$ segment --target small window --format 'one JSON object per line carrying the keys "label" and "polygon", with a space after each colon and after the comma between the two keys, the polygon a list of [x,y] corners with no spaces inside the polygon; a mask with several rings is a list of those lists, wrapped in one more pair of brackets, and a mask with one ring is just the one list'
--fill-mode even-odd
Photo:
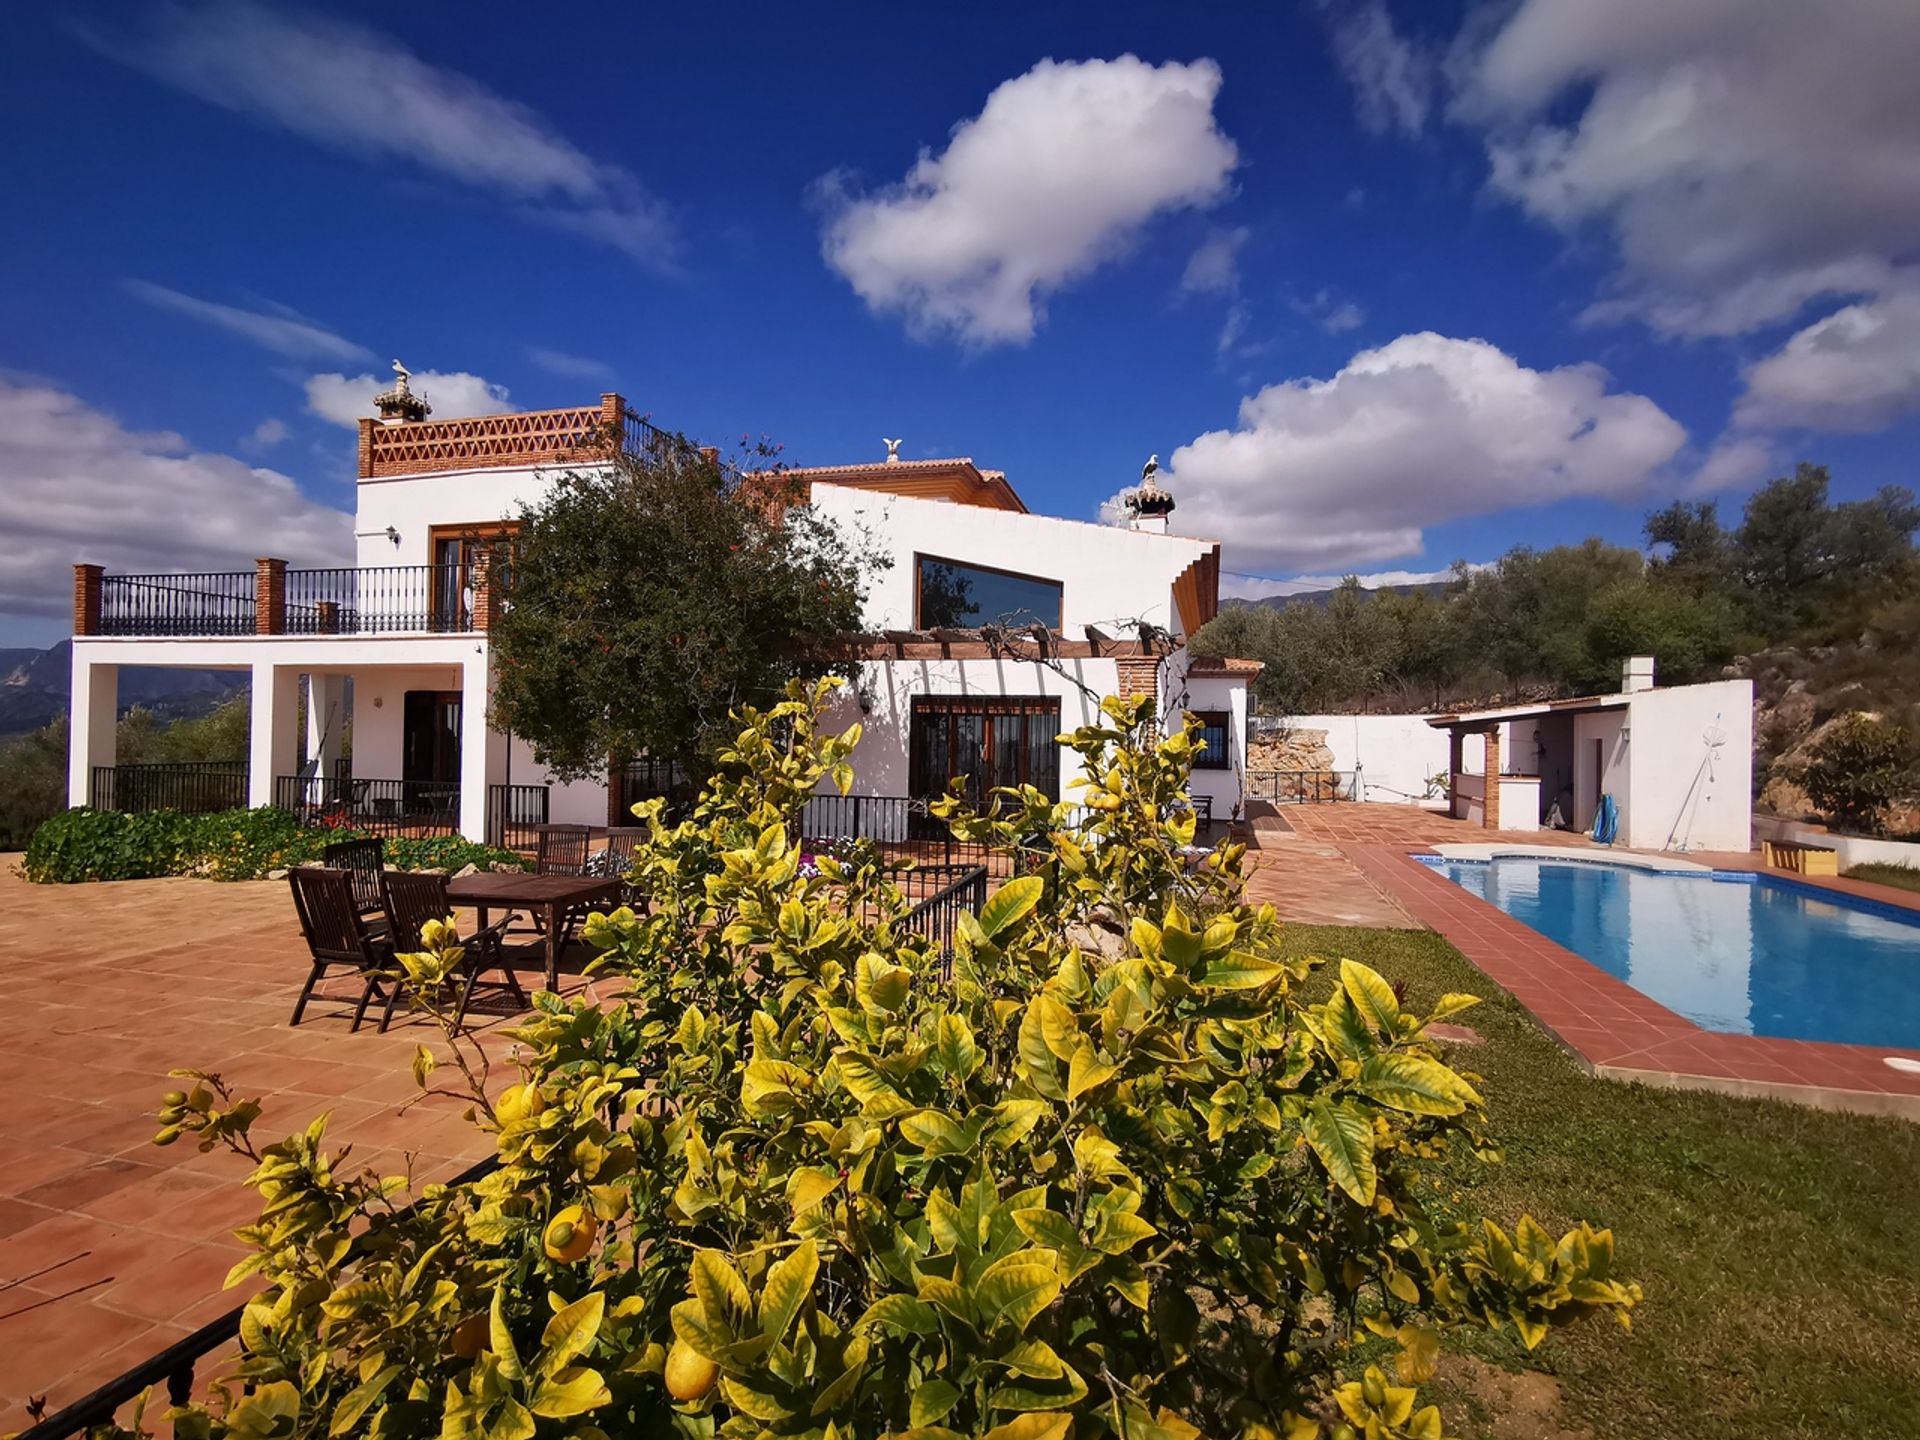
{"label": "small window", "polygon": [[1194,769],[1231,769],[1230,728],[1230,717],[1227,711],[1194,711],[1193,715],[1196,728],[1194,737],[1201,746],[1194,759]]}
{"label": "small window", "polygon": [[1057,631],[1062,622],[1062,587],[1059,582],[935,557],[916,557],[916,624],[920,629],[973,628],[991,624],[1031,626],[1038,624]]}

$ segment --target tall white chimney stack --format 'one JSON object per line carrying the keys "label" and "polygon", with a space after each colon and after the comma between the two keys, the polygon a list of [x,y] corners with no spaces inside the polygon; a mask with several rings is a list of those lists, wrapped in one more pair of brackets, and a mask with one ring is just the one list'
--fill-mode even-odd
{"label": "tall white chimney stack", "polygon": [[1655,657],[1650,655],[1629,656],[1623,661],[1621,693],[1638,693],[1655,688]]}

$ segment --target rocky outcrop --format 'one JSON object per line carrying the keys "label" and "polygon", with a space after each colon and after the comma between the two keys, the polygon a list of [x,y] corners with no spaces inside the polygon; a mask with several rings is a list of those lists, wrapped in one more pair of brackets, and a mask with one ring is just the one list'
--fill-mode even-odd
{"label": "rocky outcrop", "polygon": [[1257,734],[1250,740],[1248,748],[1248,769],[1257,771],[1312,772],[1331,772],[1335,766],[1334,755],[1327,742],[1329,733],[1323,729],[1289,728]]}

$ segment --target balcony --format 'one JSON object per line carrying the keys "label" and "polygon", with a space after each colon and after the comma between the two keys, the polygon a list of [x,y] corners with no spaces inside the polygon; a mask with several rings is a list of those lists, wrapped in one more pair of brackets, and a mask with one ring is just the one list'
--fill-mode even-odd
{"label": "balcony", "polygon": [[255,571],[106,575],[96,566],[76,566],[74,633],[78,636],[194,638],[269,635],[459,634],[486,630],[491,606],[486,564],[289,569],[282,560],[258,561]]}

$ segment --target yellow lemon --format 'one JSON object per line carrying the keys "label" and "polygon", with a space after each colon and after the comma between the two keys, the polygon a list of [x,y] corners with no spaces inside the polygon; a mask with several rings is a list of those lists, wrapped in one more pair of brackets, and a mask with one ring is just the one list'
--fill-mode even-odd
{"label": "yellow lemon", "polygon": [[718,1368],[714,1362],[677,1339],[667,1354],[664,1376],[669,1394],[677,1401],[697,1401],[712,1389],[718,1377]]}
{"label": "yellow lemon", "polygon": [[579,1204],[563,1208],[550,1221],[543,1236],[545,1252],[549,1258],[564,1263],[572,1263],[584,1257],[591,1248],[597,1229],[597,1220]]}

